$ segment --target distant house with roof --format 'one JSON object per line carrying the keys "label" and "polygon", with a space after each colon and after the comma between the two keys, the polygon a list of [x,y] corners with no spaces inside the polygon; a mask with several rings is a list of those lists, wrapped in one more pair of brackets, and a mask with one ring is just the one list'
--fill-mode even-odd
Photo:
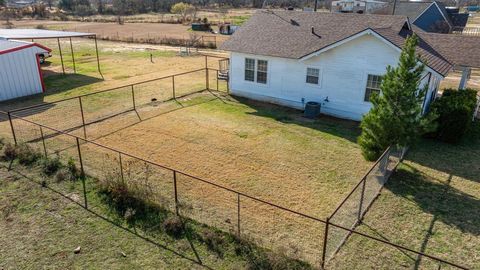
{"label": "distant house with roof", "polygon": [[389,4],[386,2],[374,0],[339,0],[331,2],[331,12],[360,13],[369,13],[387,6]]}
{"label": "distant house with roof", "polygon": [[[406,38],[414,33],[408,17],[361,14],[323,13],[311,13],[291,11],[259,11],[228,40],[220,48],[230,52],[229,88],[232,94],[300,109],[304,109],[306,102],[313,101],[321,103],[323,113],[347,119],[359,120],[371,109],[370,94],[380,92],[380,85],[387,66],[396,66]],[[436,95],[440,82],[455,65],[461,67],[480,67],[480,48],[474,44],[480,43],[480,38],[463,36],[426,33],[418,33],[420,39],[417,50],[426,66],[420,86],[427,85],[428,91],[424,104],[425,111]]]}
{"label": "distant house with roof", "polygon": [[448,8],[441,2],[433,0],[435,1],[397,1],[382,9],[375,10],[371,13],[382,14],[407,16],[414,25],[427,32],[449,33],[456,29],[465,27],[468,19],[469,13],[459,13],[457,9],[452,9]]}

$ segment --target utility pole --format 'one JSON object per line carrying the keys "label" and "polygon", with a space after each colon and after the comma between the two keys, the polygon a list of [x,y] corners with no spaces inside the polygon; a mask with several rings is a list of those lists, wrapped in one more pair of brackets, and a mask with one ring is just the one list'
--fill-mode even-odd
{"label": "utility pole", "polygon": [[315,0],[314,8],[314,12],[317,12],[318,2],[318,0]]}
{"label": "utility pole", "polygon": [[394,0],[393,9],[392,11],[392,15],[395,15],[395,11],[397,2],[397,0]]}

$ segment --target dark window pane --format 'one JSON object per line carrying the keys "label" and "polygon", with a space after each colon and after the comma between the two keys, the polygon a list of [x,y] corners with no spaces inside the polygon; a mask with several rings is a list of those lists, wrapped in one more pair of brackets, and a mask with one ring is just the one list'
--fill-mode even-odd
{"label": "dark window pane", "polygon": [[307,76],[306,81],[307,83],[314,84],[318,84],[319,78],[317,77],[311,76]]}
{"label": "dark window pane", "polygon": [[257,74],[257,82],[260,83],[266,84],[267,82],[267,73],[265,72],[258,71]]}

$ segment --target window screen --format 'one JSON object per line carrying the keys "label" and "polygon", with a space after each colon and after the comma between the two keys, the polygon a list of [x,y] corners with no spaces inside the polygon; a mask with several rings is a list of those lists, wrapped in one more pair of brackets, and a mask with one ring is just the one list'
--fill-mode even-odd
{"label": "window screen", "polygon": [[319,84],[319,69],[315,68],[307,68],[307,70],[306,83],[313,84]]}
{"label": "window screen", "polygon": [[374,75],[369,74],[368,76],[367,83],[364,100],[365,101],[369,102],[372,94],[375,93],[379,94],[381,90],[380,87],[382,79],[382,76]]}

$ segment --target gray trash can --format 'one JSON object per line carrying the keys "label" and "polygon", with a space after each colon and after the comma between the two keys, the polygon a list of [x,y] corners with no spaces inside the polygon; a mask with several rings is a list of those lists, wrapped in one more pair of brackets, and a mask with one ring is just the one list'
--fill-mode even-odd
{"label": "gray trash can", "polygon": [[320,112],[321,104],[317,102],[315,102],[309,101],[311,102],[307,102],[305,106],[304,117],[309,118],[315,118],[319,116]]}

